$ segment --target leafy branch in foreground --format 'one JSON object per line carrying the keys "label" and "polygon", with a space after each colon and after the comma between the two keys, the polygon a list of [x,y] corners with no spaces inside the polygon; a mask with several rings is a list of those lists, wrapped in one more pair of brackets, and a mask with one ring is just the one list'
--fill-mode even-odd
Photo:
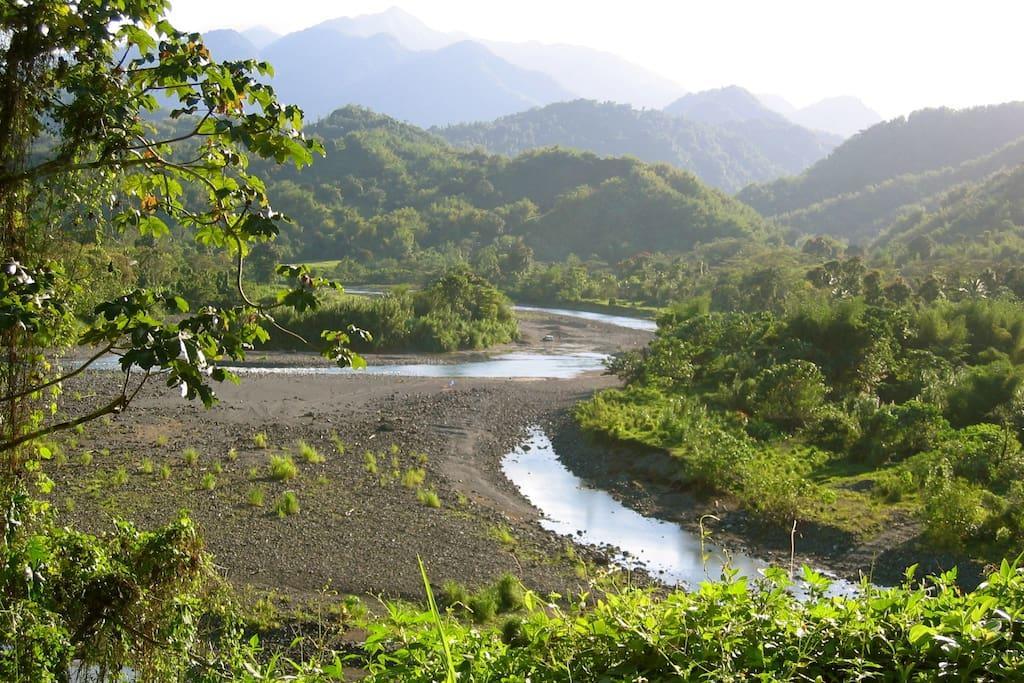
{"label": "leafy branch in foreground", "polygon": [[[285,216],[272,208],[263,180],[249,172],[250,157],[302,168],[324,153],[320,143],[301,134],[302,111],[279,102],[264,77],[273,74],[270,64],[253,60],[216,62],[198,34],[178,32],[165,19],[167,0],[119,2],[36,0],[0,7],[0,80],[5,94],[0,103],[0,341],[7,363],[0,375],[3,418],[0,422],[0,447],[8,473],[21,476],[24,445],[45,434],[125,409],[150,376],[159,373],[185,397],[210,405],[216,400],[211,383],[235,378],[216,364],[222,359],[242,360],[247,350],[267,339],[267,328],[278,327],[273,309],[312,310],[318,306],[317,290],[339,287],[298,265],[278,268],[289,288],[274,305],[254,301],[244,289],[245,261],[253,246],[274,239]],[[190,232],[201,247],[221,251],[233,260],[237,306],[191,305],[175,293],[135,289],[98,304],[91,312],[79,310],[85,295],[63,264],[64,226],[85,221],[96,235],[130,231],[147,240]],[[108,353],[118,354],[125,387],[98,409],[52,422],[36,408],[43,394],[90,367]],[[346,366],[361,362],[346,346],[355,330],[328,332],[326,356]],[[88,358],[66,370],[55,370],[50,360],[59,349],[75,344],[94,347]],[[84,199],[70,187],[98,188],[95,197]]]}

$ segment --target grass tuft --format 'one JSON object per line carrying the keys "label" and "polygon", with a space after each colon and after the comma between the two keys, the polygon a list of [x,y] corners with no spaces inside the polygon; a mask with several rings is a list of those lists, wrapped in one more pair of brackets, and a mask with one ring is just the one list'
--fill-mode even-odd
{"label": "grass tuft", "polygon": [[182,454],[183,459],[186,465],[192,467],[196,466],[198,463],[200,455],[197,449],[191,447],[185,449]]}
{"label": "grass tuft", "polygon": [[316,448],[312,446],[303,440],[299,440],[296,445],[296,448],[300,457],[306,462],[311,464],[315,464],[324,462],[325,458],[318,452]]}
{"label": "grass tuft", "polygon": [[265,494],[262,488],[253,486],[249,491],[247,497],[247,504],[253,507],[263,507],[265,499]]}
{"label": "grass tuft", "polygon": [[217,483],[215,475],[212,473],[206,473],[203,477],[200,485],[203,490],[211,491],[215,489]]}
{"label": "grass tuft", "polygon": [[253,443],[255,448],[260,449],[264,449],[268,448],[269,444],[268,438],[266,432],[260,432],[253,435]]}
{"label": "grass tuft", "polygon": [[276,481],[284,481],[296,478],[298,474],[298,470],[296,465],[290,456],[283,456],[271,455],[268,467],[269,474],[272,479]]}
{"label": "grass tuft", "polygon": [[417,468],[410,468],[401,475],[401,483],[403,487],[412,490],[421,486],[425,479],[426,474],[425,470]]}
{"label": "grass tuft", "polygon": [[431,490],[421,488],[417,490],[417,498],[421,505],[431,508],[441,508],[441,502],[437,493]]}
{"label": "grass tuft", "polygon": [[279,497],[274,506],[274,510],[280,518],[297,514],[300,512],[300,509],[297,496],[293,491],[286,491]]}

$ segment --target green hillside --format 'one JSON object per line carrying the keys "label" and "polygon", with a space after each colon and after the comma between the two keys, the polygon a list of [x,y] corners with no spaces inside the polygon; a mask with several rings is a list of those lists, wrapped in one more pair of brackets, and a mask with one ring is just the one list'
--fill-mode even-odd
{"label": "green hillside", "polygon": [[559,259],[571,253],[614,260],[643,251],[683,250],[724,237],[752,239],[766,234],[767,227],[755,212],[718,191],[706,187],[694,175],[665,165],[650,165],[632,158],[602,158],[593,154],[554,148],[531,152],[512,159],[456,149],[426,131],[354,106],[339,110],[310,129],[310,134],[323,139],[328,157],[306,170],[268,169],[278,207],[297,222],[282,242],[289,255],[320,260],[347,256],[404,258],[421,249],[459,244],[472,250],[500,239],[522,239],[542,259]]}
{"label": "green hillside", "polygon": [[944,109],[923,110],[873,127],[853,137],[799,176],[745,189],[738,196],[766,216],[781,216],[842,196],[865,192],[873,186],[904,176],[935,172],[988,156],[1024,136],[1024,102],[960,110]]}
{"label": "green hillside", "polygon": [[729,191],[735,191],[753,182],[765,182],[778,177],[798,173],[825,156],[839,142],[838,138],[809,130],[793,124],[776,115],[765,118],[734,119],[711,122],[677,116],[654,110],[636,110],[627,105],[577,100],[554,104],[487,122],[450,126],[433,131],[454,145],[463,148],[482,148],[492,153],[513,156],[538,148],[558,146],[584,150],[603,156],[632,156],[650,163],[666,163],[692,172],[708,184]]}

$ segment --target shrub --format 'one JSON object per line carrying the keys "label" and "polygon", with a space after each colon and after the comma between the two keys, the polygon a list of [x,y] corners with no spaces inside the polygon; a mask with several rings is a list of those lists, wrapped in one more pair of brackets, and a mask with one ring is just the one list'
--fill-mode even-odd
{"label": "shrub", "polygon": [[916,491],[917,487],[913,473],[909,470],[901,467],[884,470],[877,473],[874,479],[872,490],[873,494],[882,498],[888,502],[894,503],[900,501],[903,497]]}
{"label": "shrub", "polygon": [[290,456],[285,456],[271,455],[268,465],[268,470],[270,478],[276,481],[282,481],[294,479],[298,474],[298,470],[296,465]]}
{"label": "shrub", "polygon": [[292,491],[286,491],[278,498],[274,506],[274,510],[277,515],[282,518],[287,516],[291,516],[299,513],[300,509],[297,495]]}
{"label": "shrub", "polygon": [[816,364],[807,361],[797,360],[773,366],[762,371],[755,380],[756,388],[751,402],[754,414],[787,430],[798,429],[814,422],[819,415],[828,391],[824,376]]}
{"label": "shrub", "polygon": [[949,463],[943,461],[926,483],[924,491],[924,502],[922,512],[928,534],[934,543],[944,548],[958,550],[978,533],[988,516],[983,504],[982,489],[962,479],[954,477]]}

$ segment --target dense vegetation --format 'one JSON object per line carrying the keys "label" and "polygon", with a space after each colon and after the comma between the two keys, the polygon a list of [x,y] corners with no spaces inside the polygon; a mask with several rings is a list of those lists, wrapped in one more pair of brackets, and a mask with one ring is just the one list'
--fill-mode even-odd
{"label": "dense vegetation", "polygon": [[830,262],[806,273],[813,292],[788,291],[778,274],[769,297],[754,297],[755,308],[730,297],[728,288],[675,308],[660,318],[657,338],[647,350],[620,355],[611,368],[628,382],[626,389],[605,391],[578,408],[578,419],[588,430],[668,450],[678,461],[678,481],[732,495],[753,512],[769,520],[811,519],[864,534],[874,516],[898,508],[920,516],[933,545],[994,556],[1013,550],[1024,529],[1024,518],[1019,515],[1024,458],[1020,443],[1024,428],[1024,306],[1007,284],[1016,283],[1016,271],[1000,276],[990,272],[989,289],[949,291],[958,301],[948,300],[936,279],[921,281],[916,293],[900,278],[888,283],[855,260]]}
{"label": "dense vegetation", "polygon": [[1024,254],[1024,163],[1013,170],[995,174],[981,183],[963,186],[944,195],[934,210],[909,213],[894,224],[875,242],[875,248],[889,255],[899,264],[915,259],[930,261],[947,260],[966,257],[984,262],[1019,261]]}
{"label": "dense vegetation", "polygon": [[[285,317],[279,320],[286,329],[314,340],[324,329],[340,329],[348,325],[371,332],[363,337],[353,337],[352,348],[368,351],[413,351],[445,352],[463,349],[480,349],[512,341],[518,336],[518,327],[507,298],[479,276],[467,271],[453,271],[414,293],[404,289],[393,290],[380,297],[345,297],[325,305],[312,312]],[[305,344],[289,334],[271,333],[270,347],[302,348]]]}
{"label": "dense vegetation", "polygon": [[737,120],[707,121],[677,116],[655,110],[636,110],[626,105],[579,100],[557,103],[484,123],[462,124],[434,130],[455,146],[466,148],[480,147],[491,153],[513,156],[537,149],[554,146],[583,150],[603,156],[632,156],[649,163],[666,163],[693,173],[704,182],[727,191],[736,191],[748,184],[799,173],[826,155],[839,141],[786,122],[781,116]]}
{"label": "dense vegetation", "polygon": [[[843,201],[848,195],[873,192],[873,187],[891,181],[908,183],[900,177],[936,173],[941,176],[911,181],[929,186],[929,196],[950,187],[933,185],[938,178],[949,175],[952,182],[957,182],[957,174],[944,170],[992,155],[1024,136],[1024,103],[1012,103],[1002,105],[960,110],[942,109],[923,110],[873,127],[840,145],[832,154],[797,177],[780,180],[767,185],[746,188],[738,197],[766,216],[780,216],[830,201]],[[837,224],[857,234],[864,228],[859,224],[877,220],[877,214],[888,215],[896,208],[883,192],[864,204],[865,214]],[[822,226],[811,232],[825,232],[832,223],[826,210]],[[903,203],[919,201],[925,197],[909,196]],[[989,167],[989,173],[1000,169]]]}
{"label": "dense vegetation", "polygon": [[267,170],[279,207],[297,223],[280,243],[286,256],[321,259],[351,257],[364,261],[382,257],[405,258],[422,249],[458,248],[467,254],[492,245],[500,247],[522,241],[542,259],[561,259],[572,253],[614,260],[642,251],[682,250],[723,238],[761,239],[768,230],[755,212],[721,193],[703,186],[693,175],[662,165],[653,166],[627,158],[602,159],[592,154],[555,149],[536,151],[513,159],[454,149],[426,131],[350,106],[331,115],[310,129],[327,147],[327,160],[297,174],[280,168]]}

